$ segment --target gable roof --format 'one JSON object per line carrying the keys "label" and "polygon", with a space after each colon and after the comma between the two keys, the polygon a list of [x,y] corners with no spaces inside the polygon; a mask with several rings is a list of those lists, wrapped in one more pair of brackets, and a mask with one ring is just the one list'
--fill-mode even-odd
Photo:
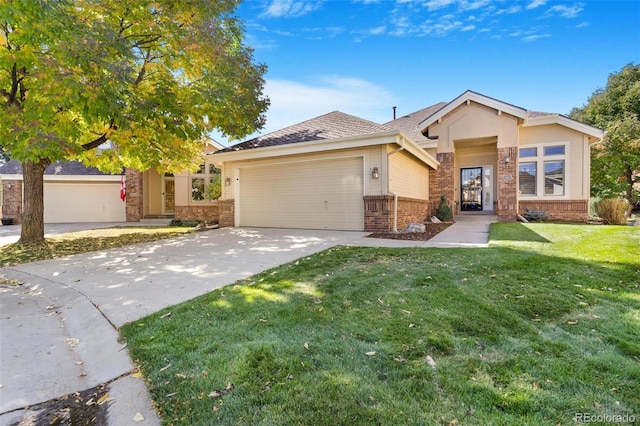
{"label": "gable roof", "polygon": [[465,103],[472,101],[495,109],[499,111],[504,112],[519,118],[524,119],[527,115],[527,110],[523,108],[474,92],[470,90],[468,90],[426,118],[418,124],[417,130],[424,133],[429,126],[442,119],[447,114],[451,112],[459,106]]}
{"label": "gable roof", "polygon": [[338,111],[334,111],[305,121],[252,139],[220,150],[213,154],[259,148],[323,140],[336,139],[388,132],[394,129]]}
{"label": "gable roof", "polygon": [[[104,173],[94,167],[87,167],[79,161],[58,161],[48,166],[45,171],[45,175],[85,176],[94,175],[111,175],[108,173]],[[0,175],[22,175],[23,172],[22,163],[16,160],[12,160],[0,166]]]}

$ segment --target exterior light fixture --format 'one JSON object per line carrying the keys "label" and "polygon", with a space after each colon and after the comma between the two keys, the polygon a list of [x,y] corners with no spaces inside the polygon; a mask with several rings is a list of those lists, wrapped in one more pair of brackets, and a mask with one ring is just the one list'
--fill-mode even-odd
{"label": "exterior light fixture", "polygon": [[508,156],[507,155],[504,159],[504,163],[507,164],[511,163],[510,162],[510,157]]}
{"label": "exterior light fixture", "polygon": [[230,178],[226,178],[225,181],[225,186],[230,186],[231,184],[231,180]]}
{"label": "exterior light fixture", "polygon": [[374,166],[371,173],[371,177],[374,179],[378,179],[379,177],[379,170],[377,166]]}

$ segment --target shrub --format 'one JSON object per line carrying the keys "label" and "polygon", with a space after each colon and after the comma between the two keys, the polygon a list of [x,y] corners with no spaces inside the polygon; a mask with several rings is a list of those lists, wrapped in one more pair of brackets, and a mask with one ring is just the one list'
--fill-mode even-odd
{"label": "shrub", "polygon": [[528,208],[525,208],[523,215],[528,221],[535,222],[547,221],[548,219],[548,212],[544,211],[532,210]]}
{"label": "shrub", "polygon": [[447,203],[446,197],[443,193],[440,198],[440,203],[436,210],[436,217],[440,220],[444,222],[451,222],[453,219],[453,214],[451,209]]}
{"label": "shrub", "polygon": [[603,221],[606,224],[626,225],[631,211],[631,206],[627,199],[618,198],[614,199],[604,199],[595,204],[597,214]]}

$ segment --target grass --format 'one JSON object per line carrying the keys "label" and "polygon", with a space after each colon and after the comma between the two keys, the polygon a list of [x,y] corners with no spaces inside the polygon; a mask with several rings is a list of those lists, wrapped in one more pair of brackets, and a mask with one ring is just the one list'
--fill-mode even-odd
{"label": "grass", "polygon": [[43,243],[25,244],[16,243],[3,246],[0,246],[0,267],[10,266],[25,263],[62,257],[75,254],[108,249],[173,237],[193,231],[193,227],[141,227],[125,226],[81,231],[58,235],[48,238]]}
{"label": "grass", "polygon": [[632,227],[500,223],[492,225],[489,249],[386,249],[338,247],[268,271],[124,326],[121,331],[132,355],[141,368],[165,424],[330,425],[406,424],[411,425],[552,425],[573,423],[575,414],[640,416],[640,231]]}

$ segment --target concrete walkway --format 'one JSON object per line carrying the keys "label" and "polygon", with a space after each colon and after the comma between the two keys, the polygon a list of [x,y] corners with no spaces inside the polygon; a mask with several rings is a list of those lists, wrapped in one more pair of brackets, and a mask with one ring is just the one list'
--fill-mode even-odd
{"label": "concrete walkway", "polygon": [[[130,375],[134,367],[124,344],[119,341],[118,328],[124,324],[268,269],[337,245],[400,247],[486,247],[488,223],[494,218],[485,215],[480,221],[460,220],[429,242],[400,241],[363,238],[366,234],[359,232],[239,228],[227,228],[191,234],[168,240],[38,262],[0,269],[0,421],[0,425],[10,425],[33,418],[38,413],[25,408],[108,382],[111,401],[107,409],[109,425],[160,425],[143,380]],[[75,227],[58,225],[55,232],[66,232]],[[15,238],[1,233],[0,238]]]}

